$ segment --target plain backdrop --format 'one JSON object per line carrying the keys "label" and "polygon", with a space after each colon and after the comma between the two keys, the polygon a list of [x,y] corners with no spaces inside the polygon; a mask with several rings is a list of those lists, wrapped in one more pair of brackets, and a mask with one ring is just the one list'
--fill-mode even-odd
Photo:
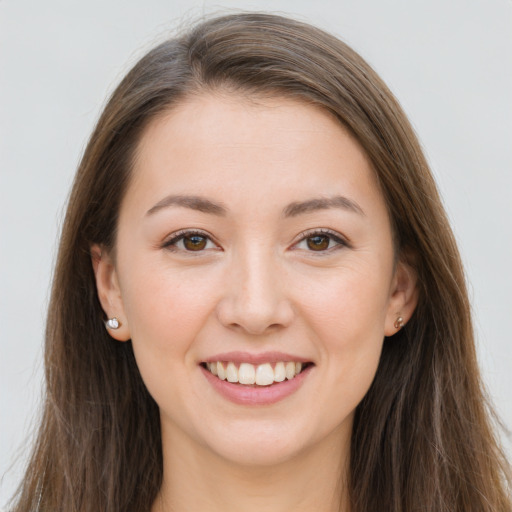
{"label": "plain backdrop", "polygon": [[150,47],[172,33],[174,29],[205,14],[243,9],[287,13],[333,32],[354,47],[381,74],[403,106],[418,133],[439,184],[466,265],[477,330],[479,355],[489,393],[508,428],[512,427],[512,343],[509,324],[512,319],[512,0],[286,0],[203,2],[187,0],[0,0],[0,476],[5,475],[0,490],[0,507],[12,493],[21,474],[31,430],[37,420],[42,390],[42,340],[55,250],[69,187],[84,146],[106,97],[132,63]]}

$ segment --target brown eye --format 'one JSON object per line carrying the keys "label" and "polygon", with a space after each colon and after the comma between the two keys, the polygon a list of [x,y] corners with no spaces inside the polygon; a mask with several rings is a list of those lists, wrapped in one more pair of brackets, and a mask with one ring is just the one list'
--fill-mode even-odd
{"label": "brown eye", "polygon": [[307,244],[308,248],[314,251],[321,251],[326,250],[329,246],[330,241],[330,237],[325,235],[316,235],[307,238]]}
{"label": "brown eye", "polygon": [[206,247],[208,238],[203,236],[197,235],[187,236],[183,237],[183,244],[185,248],[190,251],[201,251]]}

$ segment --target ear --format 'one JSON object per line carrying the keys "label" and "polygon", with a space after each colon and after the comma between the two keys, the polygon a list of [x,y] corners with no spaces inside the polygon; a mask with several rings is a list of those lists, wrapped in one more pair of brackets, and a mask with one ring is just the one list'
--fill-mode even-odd
{"label": "ear", "polygon": [[[398,261],[393,278],[385,324],[385,336],[392,336],[402,328],[410,319],[417,305],[418,299],[417,274],[413,267],[403,258]],[[400,317],[402,320],[402,325],[395,325]]]}
{"label": "ear", "polygon": [[91,246],[91,256],[93,268],[95,276],[97,291],[99,300],[107,318],[117,318],[120,326],[116,329],[108,329],[108,332],[111,337],[119,341],[125,341],[129,340],[131,336],[124,309],[121,292],[114,263],[109,253],[99,245],[95,244]]}

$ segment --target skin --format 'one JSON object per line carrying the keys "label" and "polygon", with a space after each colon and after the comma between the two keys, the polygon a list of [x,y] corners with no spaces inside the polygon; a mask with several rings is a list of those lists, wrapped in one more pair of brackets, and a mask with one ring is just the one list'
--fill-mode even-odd
{"label": "skin", "polygon": [[[92,247],[99,297],[107,316],[120,319],[120,329],[108,331],[119,341],[131,340],[144,383],[160,407],[164,458],[164,483],[152,510],[313,510],[348,510],[346,494],[340,484],[346,476],[354,411],[374,378],[385,336],[393,336],[398,315],[407,322],[415,308],[417,297],[414,272],[394,255],[390,224],[386,206],[365,153],[353,137],[331,115],[315,107],[289,99],[252,99],[221,92],[193,96],[148,126],[140,142],[132,181],[121,207],[115,259],[99,246]],[[277,404],[252,406],[231,403],[218,393],[205,377],[199,363],[218,353],[239,350],[255,354],[278,350],[302,357],[314,364],[298,390]],[[221,216],[178,205],[160,207],[148,212],[169,195],[195,195],[221,204],[227,212]],[[286,217],[282,211],[292,203],[336,196],[346,197],[362,211],[341,207],[321,208]],[[186,227],[204,232],[203,249],[191,252],[182,240],[169,245],[175,234]],[[328,248],[308,245],[315,233]],[[317,232],[326,229],[336,233],[333,238]]]}

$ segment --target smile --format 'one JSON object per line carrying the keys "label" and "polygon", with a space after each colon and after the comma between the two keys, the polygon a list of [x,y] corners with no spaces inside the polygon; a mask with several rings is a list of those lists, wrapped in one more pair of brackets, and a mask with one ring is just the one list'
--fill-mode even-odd
{"label": "smile", "polygon": [[265,363],[256,365],[244,362],[239,364],[232,362],[218,361],[214,362],[203,363],[203,367],[220,380],[226,380],[231,383],[238,383],[242,385],[253,386],[268,386],[288,380],[292,380],[305,369],[306,369],[309,363],[305,363],[289,361],[287,362]]}

